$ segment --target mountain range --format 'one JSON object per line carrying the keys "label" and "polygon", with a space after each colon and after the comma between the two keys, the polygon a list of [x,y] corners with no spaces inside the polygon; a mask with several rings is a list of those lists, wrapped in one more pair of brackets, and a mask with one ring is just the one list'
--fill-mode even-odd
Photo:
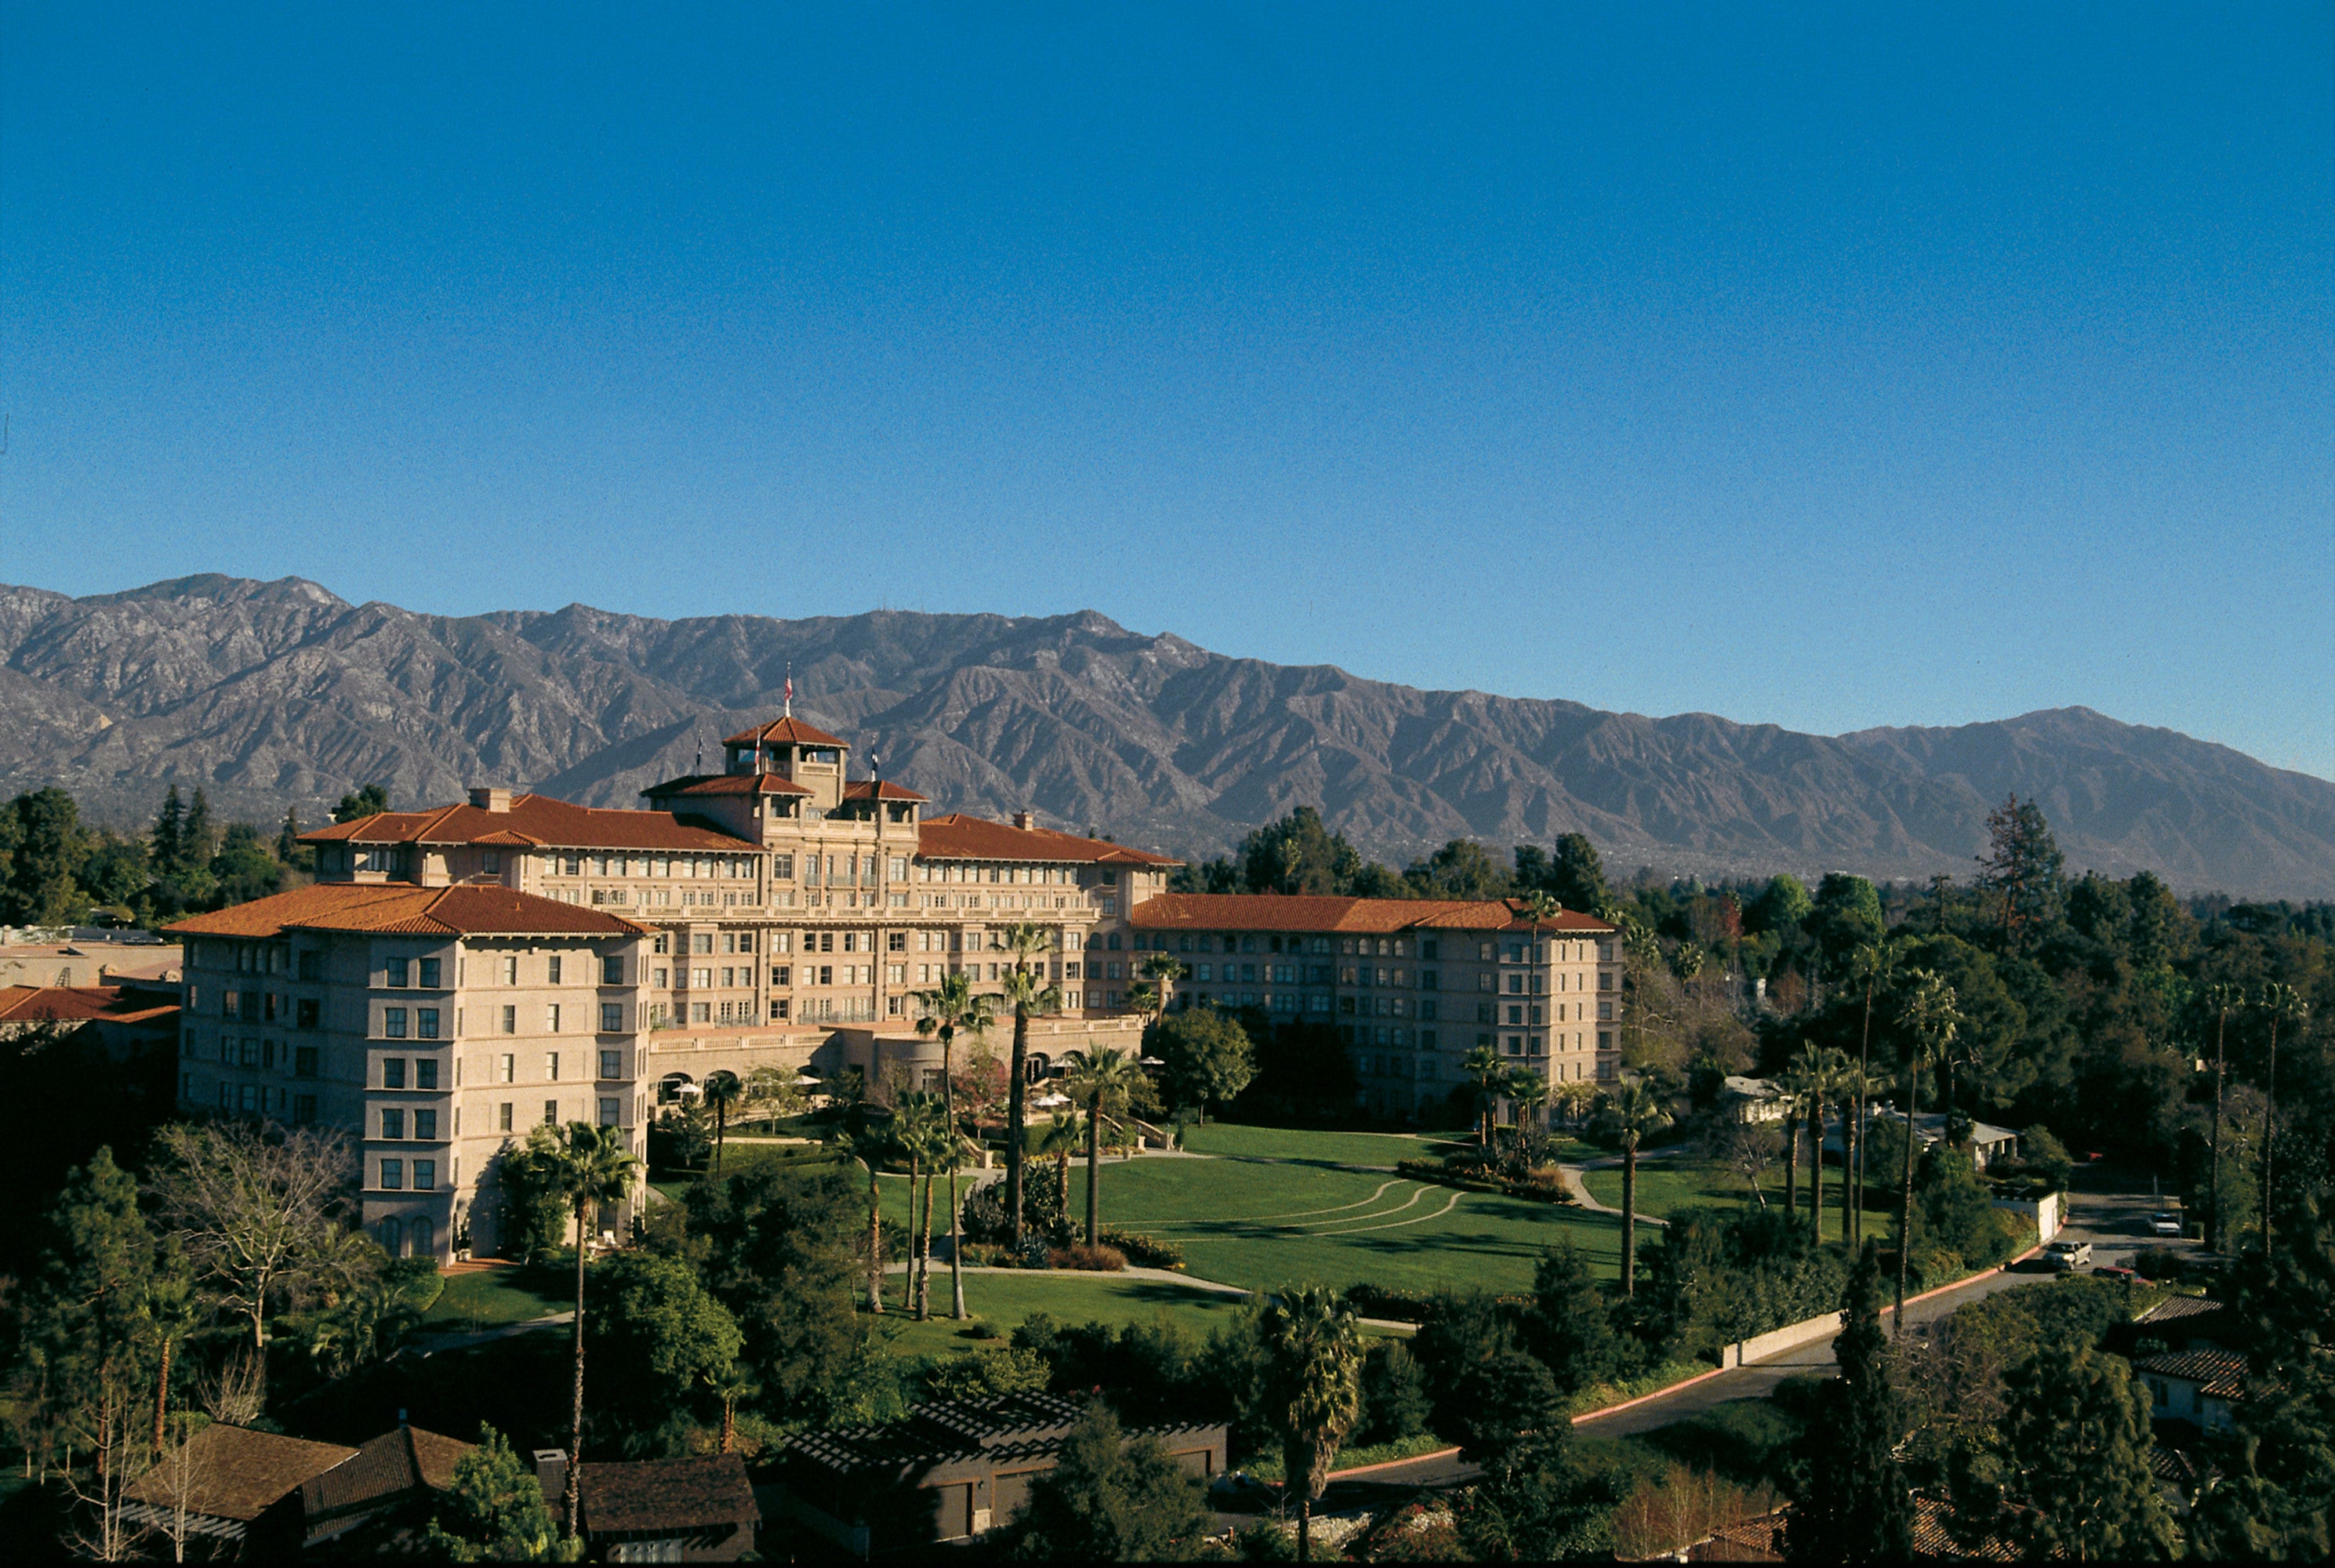
{"label": "mountain range", "polygon": [[719,759],[721,737],[775,713],[790,671],[799,715],[853,740],[856,776],[870,760],[947,808],[994,815],[1033,807],[1046,822],[1193,857],[1223,853],[1252,828],[1308,803],[1366,853],[1400,866],[1455,837],[1506,847],[1585,832],[1614,870],[1719,875],[1851,870],[1883,878],[1970,874],[1990,808],[2012,792],[2039,800],[2073,868],[2155,872],[2183,891],[2335,898],[2335,786],[2168,730],[2127,725],[2079,706],[1950,728],[1888,728],[1827,737],[1695,713],[1656,719],[1559,701],[1425,690],[1214,653],[1172,634],[1138,634],[1092,611],[1048,618],[885,612],[790,621],[732,615],[666,622],[584,607],[451,617],[344,601],[312,582],[200,576],[90,598],[0,586],[0,786],[69,788],[94,819],[142,825],[170,784],[205,787],[220,815],[315,821],[345,790],[381,780],[400,807],[450,800],[472,783],[512,784],[594,805],[635,805],[642,786]]}

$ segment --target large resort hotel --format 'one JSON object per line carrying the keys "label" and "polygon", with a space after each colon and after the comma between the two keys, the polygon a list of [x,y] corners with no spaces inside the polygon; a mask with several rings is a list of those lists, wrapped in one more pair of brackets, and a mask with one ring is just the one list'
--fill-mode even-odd
{"label": "large resort hotel", "polygon": [[1033,1077],[1073,1048],[1139,1047],[1147,1018],[1129,1006],[1148,954],[1172,953],[1184,971],[1166,1005],[1235,1009],[1274,1026],[1328,1025],[1348,1050],[1368,1110],[1399,1118],[1439,1106],[1464,1079],[1458,1060],[1479,1044],[1556,1081],[1612,1079],[1617,979],[1613,928],[1579,911],[1536,917],[1521,903],[1169,893],[1172,858],[1042,827],[1025,811],[1008,823],[925,812],[926,797],[889,780],[848,778],[847,742],[788,716],[728,739],[722,772],[680,777],[644,791],[651,809],[601,809],[495,788],[435,810],[384,813],[304,835],[317,851],[317,883],[172,926],[187,944],[179,1094],[186,1108],[340,1128],[363,1139],[364,1222],[393,1253],[497,1253],[494,1161],[537,1123],[585,1120],[619,1128],[636,1155],[657,1109],[714,1074],[775,1067],[925,1087],[941,1070],[938,1046],[916,1031],[916,992],[958,971],[986,988],[1012,969],[1003,930],[1035,922],[1051,936],[1044,965],[1067,1006],[1032,1025]]}

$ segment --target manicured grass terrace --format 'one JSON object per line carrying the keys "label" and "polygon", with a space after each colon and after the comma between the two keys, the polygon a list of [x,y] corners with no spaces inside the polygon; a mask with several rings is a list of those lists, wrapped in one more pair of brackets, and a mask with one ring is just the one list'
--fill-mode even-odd
{"label": "manicured grass terrace", "polygon": [[425,1328],[436,1330],[489,1327],[525,1321],[571,1309],[573,1294],[561,1295],[547,1271],[495,1269],[448,1274],[442,1292],[421,1320]]}

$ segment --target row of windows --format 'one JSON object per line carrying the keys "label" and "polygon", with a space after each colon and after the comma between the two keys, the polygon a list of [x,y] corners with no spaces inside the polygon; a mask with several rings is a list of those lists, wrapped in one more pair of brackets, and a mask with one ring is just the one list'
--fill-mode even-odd
{"label": "row of windows", "polygon": [[[308,1125],[316,1121],[316,1097],[312,1093],[293,1093],[279,1087],[262,1084],[221,1082],[218,1087],[218,1105],[220,1111],[288,1117],[293,1125]],[[193,1092],[193,1076],[189,1074],[182,1076],[181,1098],[191,1102]]]}

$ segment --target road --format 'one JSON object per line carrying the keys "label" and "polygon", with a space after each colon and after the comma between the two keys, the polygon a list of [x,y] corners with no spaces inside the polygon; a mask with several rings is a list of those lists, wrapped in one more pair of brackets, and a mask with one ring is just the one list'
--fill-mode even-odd
{"label": "road", "polygon": [[[1575,1431],[1586,1437],[1623,1437],[1639,1435],[1679,1422],[1733,1400],[1765,1398],[1788,1376],[1828,1377],[1836,1370],[1830,1339],[1825,1339],[1740,1369],[1732,1369],[1645,1402],[1576,1423]],[[2129,1265],[2132,1255],[2146,1245],[2194,1251],[2197,1242],[2151,1236],[2147,1218],[2165,1205],[2148,1192],[2096,1172],[2079,1170],[2062,1236],[2094,1243],[2094,1266]],[[1983,1296],[2052,1277],[2040,1262],[2030,1262],[1908,1304],[1905,1322],[1914,1332]],[[1379,1470],[1367,1478],[1367,1495],[1395,1495],[1412,1488],[1455,1486],[1474,1478],[1477,1471],[1451,1457],[1439,1457]],[[1365,1500],[1364,1484],[1356,1482],[1352,1506]]]}

